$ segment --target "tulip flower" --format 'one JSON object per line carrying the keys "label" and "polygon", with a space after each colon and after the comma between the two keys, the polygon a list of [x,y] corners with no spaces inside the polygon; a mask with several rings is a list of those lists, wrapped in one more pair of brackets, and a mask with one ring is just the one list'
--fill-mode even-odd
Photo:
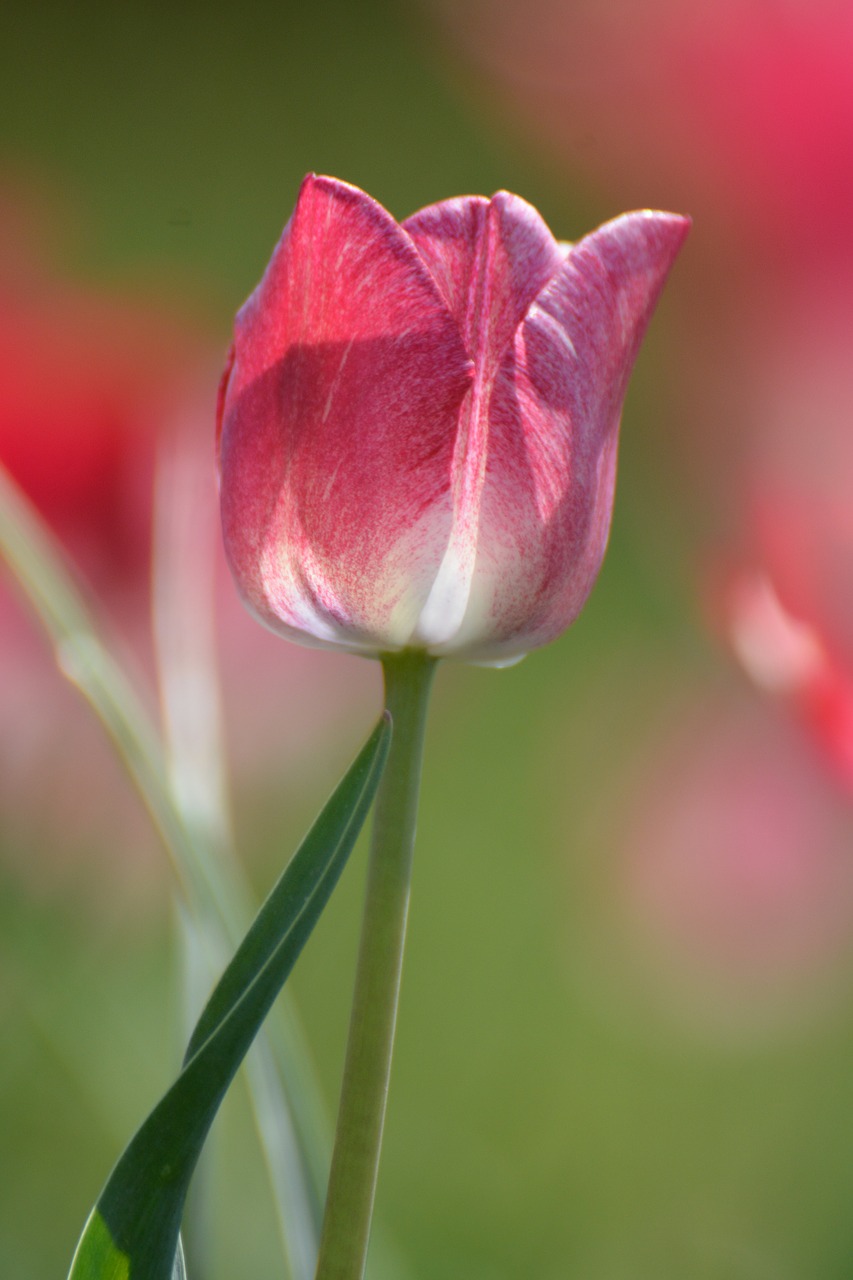
{"label": "tulip flower", "polygon": [[625,214],[573,245],[558,244],[536,210],[513,194],[452,199],[426,208],[400,224],[366,193],[334,179],[309,175],[262,281],[237,317],[234,343],[220,396],[219,435],[223,540],[238,587],[249,608],[273,630],[304,643],[375,655],[411,649],[500,666],[555,638],[578,616],[599,571],[611,522],[619,422],[629,374],[656,301],[690,224],[683,217],[649,211]]}
{"label": "tulip flower", "polygon": [[559,245],[533,207],[509,193],[453,199],[428,207],[400,224],[365,192],[333,179],[309,175],[263,279],[238,316],[217,410],[224,545],[238,588],[250,609],[273,630],[303,643],[380,657],[393,736],[377,799],[353,1008],[316,1279],[364,1273],[396,1022],[427,705],[437,659],[448,655],[501,666],[556,637],[580,612],[601,565],[611,520],[619,423],[629,375],[654,305],[690,224],[683,218],[653,211],[623,215],[575,245]]}

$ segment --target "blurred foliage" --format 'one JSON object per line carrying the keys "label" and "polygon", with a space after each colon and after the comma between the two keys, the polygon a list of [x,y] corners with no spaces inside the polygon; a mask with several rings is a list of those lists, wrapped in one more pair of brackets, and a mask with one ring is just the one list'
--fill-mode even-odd
{"label": "blurred foliage", "polygon": [[[77,197],[87,232],[86,265],[98,270],[193,274],[226,316],[248,291],[265,263],[307,171],[329,172],[363,186],[400,216],[444,194],[500,187],[507,182],[507,168],[497,143],[478,132],[446,90],[432,62],[430,43],[411,11],[384,0],[354,5],[341,0],[277,4],[249,3],[238,14],[229,6],[192,3],[177,8],[156,2],[114,9],[102,3],[20,5],[11,20],[15,38],[6,45],[0,100],[7,125],[7,157],[40,167]],[[535,198],[530,179],[519,183]]]}
{"label": "blurred foliage", "polygon": [[[669,1005],[606,905],[619,865],[608,842],[626,802],[625,771],[697,673],[728,685],[697,622],[679,513],[688,504],[660,451],[659,419],[672,414],[666,344],[672,304],[664,301],[628,403],[616,525],[603,576],[582,619],[558,643],[506,673],[447,666],[439,675],[429,736],[406,972],[378,1209],[413,1277],[477,1280],[838,1280],[850,1272],[853,1116],[849,1101],[853,1035],[848,970],[787,1017],[728,1025]],[[559,189],[481,107],[476,117],[456,97],[422,12],[390,0],[114,6],[88,1],[14,6],[0,56],[4,172],[47,193],[78,275],[191,299],[224,346],[232,312],[255,283],[309,168],[359,183],[399,215],[456,192],[513,188],[538,205],[556,233],[570,238],[613,211],[569,175]],[[0,1273],[21,1280],[64,1274],[85,1214],[127,1137],[172,1076],[180,1054],[168,896],[162,884],[128,893],[120,830],[96,871],[83,859],[33,883],[13,870],[22,854],[0,859]],[[220,1194],[211,1278],[273,1275],[276,1233],[240,1090],[218,1124],[213,1176]],[[333,1105],[340,1076],[364,866],[359,852],[293,976],[327,1094]],[[246,789],[237,797],[238,839],[259,891],[265,891],[367,725],[349,723],[315,774]],[[372,664],[345,658],[353,683],[379,692]],[[54,849],[31,846],[25,858],[50,863]],[[4,844],[26,838],[5,822]]]}

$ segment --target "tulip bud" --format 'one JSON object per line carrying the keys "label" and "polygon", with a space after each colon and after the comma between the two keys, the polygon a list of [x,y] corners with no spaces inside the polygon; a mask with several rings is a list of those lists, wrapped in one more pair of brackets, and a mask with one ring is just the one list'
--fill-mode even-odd
{"label": "tulip bud", "polygon": [[334,179],[309,175],[261,283],[237,316],[234,343],[222,384],[218,420],[224,546],[238,587],[249,608],[270,628],[303,643],[374,655],[411,647],[482,663],[507,663],[558,636],[578,615],[600,568],[611,521],[619,421],[628,377],[661,288],[688,230],[689,220],[661,212],[624,214],[574,245],[559,245],[535,210],[513,194],[457,198],[431,206],[399,224],[366,193]]}

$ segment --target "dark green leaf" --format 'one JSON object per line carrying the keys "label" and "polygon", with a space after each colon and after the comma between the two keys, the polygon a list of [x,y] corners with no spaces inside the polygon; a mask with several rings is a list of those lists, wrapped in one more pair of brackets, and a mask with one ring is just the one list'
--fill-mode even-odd
{"label": "dark green leaf", "polygon": [[68,1280],[172,1280],[181,1219],[190,1178],[218,1107],[252,1041],[331,895],[369,810],[387,755],[391,729],[387,715],[378,725],[272,891],[209,1000],[192,1036],[181,1074],[137,1132],[116,1165],[85,1228]]}

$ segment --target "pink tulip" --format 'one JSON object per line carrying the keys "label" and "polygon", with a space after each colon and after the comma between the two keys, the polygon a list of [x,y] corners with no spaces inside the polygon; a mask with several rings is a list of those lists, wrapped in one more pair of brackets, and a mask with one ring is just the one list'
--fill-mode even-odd
{"label": "pink tulip", "polygon": [[690,224],[683,217],[650,211],[623,215],[571,247],[557,243],[536,211],[516,196],[462,197],[431,206],[399,224],[367,194],[337,180],[310,175],[261,283],[237,317],[235,342],[223,383],[219,416],[222,513],[226,551],[238,586],[249,608],[272,629],[304,643],[372,654],[413,647],[499,665],[553,639],[577,617],[599,571],[611,522],[619,419],[630,371],[655,303]]}

